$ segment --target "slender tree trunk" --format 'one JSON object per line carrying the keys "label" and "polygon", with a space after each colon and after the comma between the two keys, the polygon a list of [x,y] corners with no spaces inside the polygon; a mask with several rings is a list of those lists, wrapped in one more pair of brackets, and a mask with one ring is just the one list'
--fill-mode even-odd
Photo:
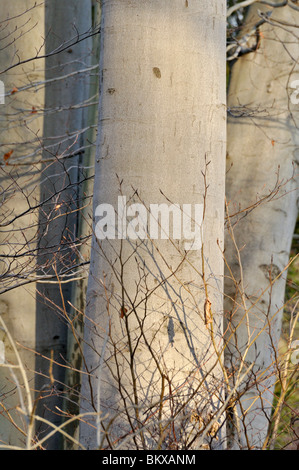
{"label": "slender tree trunk", "polygon": [[[35,332],[35,264],[37,210],[33,208],[39,204],[40,144],[43,122],[44,93],[41,87],[34,88],[33,84],[44,80],[44,60],[26,62],[1,74],[0,79],[4,84],[6,95],[0,106],[0,137],[1,155],[0,172],[1,206],[0,238],[1,254],[1,290],[0,311],[1,319],[6,325],[8,332],[4,331],[1,324],[0,340],[4,342],[6,364],[0,366],[0,410],[0,445],[9,444],[23,447],[26,440],[27,427],[25,416],[15,409],[30,412],[30,393],[23,388],[24,378],[18,369],[8,369],[7,364],[20,365],[8,335],[10,333],[18,349],[30,386],[32,385],[34,366]],[[32,0],[15,0],[11,2],[3,0],[0,3],[1,16],[0,39],[0,67],[2,71],[18,63],[43,53],[44,29],[44,10],[42,5],[35,6],[36,2]]]}
{"label": "slender tree trunk", "polygon": [[[94,198],[95,232],[93,238],[84,330],[86,367],[83,382],[81,412],[95,413],[94,419],[86,416],[98,428],[81,424],[81,442],[89,448],[107,446],[111,448],[183,448],[200,446],[204,441],[198,437],[198,431],[208,424],[207,437],[219,446],[223,444],[223,432],[219,429],[223,384],[221,364],[223,259],[220,248],[223,241],[224,158],[225,146],[225,1],[187,2],[183,0],[164,1],[134,0],[118,2],[102,1],[102,35],[100,69],[101,90]],[[150,204],[164,204],[164,215],[171,206],[176,215],[169,240],[162,227],[160,234],[154,233],[155,217]],[[199,245],[191,247],[192,238],[186,229],[182,237],[178,233],[182,228],[179,219],[184,211],[187,222],[195,217],[195,204],[198,210],[193,227]],[[212,323],[205,322],[205,314],[214,316]],[[116,225],[111,225],[113,217],[116,213]]]}
{"label": "slender tree trunk", "polygon": [[[39,398],[38,413],[51,422],[58,424],[61,419],[56,407],[62,408],[62,402],[65,379],[65,368],[58,365],[66,365],[67,336],[70,308],[68,303],[71,299],[71,279],[76,271],[76,249],[74,245],[77,235],[79,184],[84,178],[84,174],[81,170],[83,150],[83,133],[85,109],[84,105],[88,95],[89,73],[81,72],[90,65],[91,43],[90,39],[81,40],[91,32],[91,0],[78,0],[70,2],[62,2],[58,0],[46,0],[45,5],[46,55],[46,76],[48,80],[57,79],[46,86],[45,105],[43,168],[40,181],[41,191],[40,231],[38,261],[40,275],[53,276],[50,282],[38,283],[36,332],[38,353],[36,364],[37,374],[36,387]],[[47,449],[56,448],[60,445],[61,437],[58,433],[47,444]],[[40,437],[51,428],[43,424],[38,429]]]}
{"label": "slender tree trunk", "polygon": [[[292,104],[291,95],[294,91],[291,87],[292,82],[298,78],[298,29],[287,26],[298,24],[299,13],[288,6],[274,9],[269,23],[262,25],[257,50],[240,58],[233,67],[229,90],[228,103],[229,107],[226,192],[230,217],[227,221],[225,256],[228,264],[225,287],[226,298],[225,307],[228,321],[226,359],[228,367],[239,369],[249,365],[253,366],[250,373],[241,384],[238,390],[240,397],[230,433],[230,445],[234,448],[261,448],[266,438],[271,412],[277,362],[277,350],[280,334],[288,263],[293,232],[297,214],[298,190],[298,125],[299,121],[298,104]],[[266,11],[269,7],[257,4],[250,9],[243,34],[261,19],[257,10]]]}
{"label": "slender tree trunk", "polygon": [[[65,410],[67,413],[67,417],[79,415],[80,409],[81,373],[83,357],[83,332],[87,285],[89,268],[91,238],[92,234],[93,217],[92,210],[94,166],[95,161],[96,141],[98,113],[99,85],[99,76],[98,72],[100,43],[98,34],[93,37],[92,59],[91,63],[94,68],[91,74],[89,92],[89,99],[91,103],[88,109],[86,126],[84,153],[82,169],[82,175],[86,178],[80,186],[78,221],[78,231],[77,235],[78,243],[78,262],[86,262],[79,278],[73,282],[70,318],[72,323],[68,331],[67,350],[67,363],[72,367],[67,369],[66,383],[69,390],[68,395],[68,399],[65,403]],[[93,27],[94,31],[99,30],[101,15],[101,11],[100,2],[93,1]],[[66,428],[67,432],[76,438],[77,442],[79,437],[79,420],[71,423]],[[67,439],[65,439],[65,449],[74,449],[74,443]]]}

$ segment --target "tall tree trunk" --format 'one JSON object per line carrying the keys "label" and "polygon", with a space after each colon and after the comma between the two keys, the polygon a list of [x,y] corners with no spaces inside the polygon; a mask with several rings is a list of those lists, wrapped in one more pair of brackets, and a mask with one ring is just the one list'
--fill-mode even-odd
{"label": "tall tree trunk", "polygon": [[[0,340],[4,342],[6,364],[0,364],[0,446],[7,444],[23,447],[26,440],[27,426],[25,417],[22,412],[31,413],[30,404],[33,398],[23,387],[24,378],[18,369],[9,369],[7,364],[20,365],[9,337],[10,333],[19,352],[27,379],[32,387],[34,364],[35,334],[35,268],[37,208],[39,200],[40,144],[43,122],[44,95],[42,87],[33,85],[44,80],[44,60],[28,61],[17,67],[13,66],[43,53],[44,29],[44,8],[33,0],[16,0],[12,2],[1,0],[0,55],[1,71],[6,70],[0,77],[5,87],[6,95],[0,106],[1,162],[0,167],[1,209],[0,235],[1,257],[1,287],[0,316],[8,331],[4,331],[1,323]],[[24,401],[23,407],[21,395]]]}
{"label": "tall tree trunk", "polygon": [[[230,217],[227,221],[226,246],[225,256],[229,267],[226,273],[225,291],[226,295],[225,308],[228,324],[226,358],[228,367],[239,369],[252,364],[251,372],[240,385],[238,407],[231,424],[230,443],[231,448],[261,448],[266,438],[273,399],[273,390],[277,365],[276,358],[284,301],[286,275],[293,232],[297,214],[298,190],[298,161],[299,125],[298,104],[292,104],[291,95],[294,91],[291,87],[293,81],[298,78],[298,30],[287,25],[298,25],[299,13],[290,7],[274,8],[271,18],[260,29],[257,50],[237,60],[232,70],[228,100],[229,107],[226,193]],[[257,10],[264,12],[270,8],[259,4],[250,8],[242,36],[262,19]]]}
{"label": "tall tree trunk", "polygon": [[[83,377],[81,413],[94,413],[94,417],[86,416],[90,423],[81,425],[81,442],[89,448],[107,446],[111,448],[185,448],[203,445],[203,434],[200,439],[197,432],[205,426],[208,441],[222,445],[224,435],[219,427],[223,386],[221,346],[222,332],[222,296],[223,262],[220,248],[223,242],[223,221],[225,129],[225,1],[188,2],[184,0],[163,1],[134,0],[118,2],[102,1],[99,128],[94,191],[95,232],[93,238],[84,330],[86,372]],[[164,204],[165,219],[169,208],[175,209],[173,229],[168,238],[163,231],[157,236],[152,229],[155,225],[154,204]],[[195,217],[195,208],[199,209],[193,227],[199,245],[193,247],[189,230],[180,237],[180,218],[184,210],[187,222]],[[213,322],[205,322],[205,315],[213,315]],[[112,223],[114,211],[119,222]],[[199,242],[203,231],[203,245]]]}
{"label": "tall tree trunk", "polygon": [[[83,332],[87,285],[89,268],[91,238],[92,234],[92,222],[93,218],[92,211],[94,165],[95,159],[98,110],[99,88],[99,72],[98,74],[100,43],[98,35],[93,35],[92,60],[91,61],[93,69],[91,73],[89,92],[90,105],[88,109],[86,126],[84,153],[82,171],[85,181],[80,185],[77,241],[78,239],[78,262],[86,263],[81,272],[81,276],[73,282],[71,305],[72,309],[70,313],[71,326],[68,331],[67,350],[67,361],[70,368],[67,369],[66,382],[68,389],[68,399],[65,403],[66,419],[70,416],[75,416],[79,414],[80,408],[81,373],[83,358]],[[92,9],[93,13],[93,31],[99,31],[101,15],[101,10],[100,3],[94,0]],[[79,421],[72,421],[66,428],[67,432],[75,438],[78,443],[79,437]],[[74,449],[74,442],[66,438],[65,443],[65,449]]]}
{"label": "tall tree trunk", "polygon": [[[89,73],[81,72],[90,65],[91,41],[87,38],[91,32],[91,0],[77,0],[70,2],[62,2],[58,0],[46,0],[45,5],[46,55],[46,78],[50,81],[46,87],[45,106],[43,167],[41,177],[41,198],[42,204],[39,223],[40,227],[38,262],[40,274],[51,277],[50,282],[44,281],[38,284],[36,333],[38,354],[36,364],[37,374],[36,387],[39,399],[37,413],[56,425],[61,419],[56,407],[61,409],[65,377],[67,336],[70,308],[68,303],[71,299],[71,279],[76,271],[76,249],[74,243],[76,239],[77,231],[79,184],[84,178],[84,174],[81,170],[83,149],[84,103],[88,96]],[[62,437],[57,433],[46,443],[47,449],[58,448]],[[42,423],[37,430],[41,438],[52,427]]]}

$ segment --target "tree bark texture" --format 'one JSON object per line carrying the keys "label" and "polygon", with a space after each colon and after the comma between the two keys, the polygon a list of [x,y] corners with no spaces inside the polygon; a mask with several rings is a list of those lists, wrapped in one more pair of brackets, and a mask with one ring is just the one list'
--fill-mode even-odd
{"label": "tree bark texture", "polygon": [[4,103],[0,105],[1,162],[0,167],[1,217],[0,241],[1,249],[1,288],[0,315],[6,326],[8,333],[1,328],[0,339],[5,345],[5,364],[0,366],[1,399],[0,428],[0,444],[23,446],[25,441],[26,425],[24,415],[15,409],[21,406],[23,396],[24,406],[29,406],[31,400],[23,387],[24,381],[19,369],[9,369],[8,364],[19,365],[12,343],[9,338],[9,333],[19,351],[21,362],[30,384],[32,384],[34,367],[35,333],[35,274],[36,262],[33,256],[36,252],[37,212],[39,201],[39,182],[41,153],[40,144],[43,122],[44,93],[42,87],[34,87],[34,83],[42,82],[44,78],[44,60],[30,61],[16,67],[15,65],[43,53],[44,33],[44,9],[33,0],[8,2],[4,0],[0,2],[1,17],[0,40],[1,44],[0,61],[1,72],[0,78],[4,85],[5,91]]}
{"label": "tree bark texture", "polygon": [[[252,366],[251,370],[238,389],[239,396],[237,412],[232,419],[229,444],[233,448],[261,448],[266,439],[273,400],[275,377],[277,370],[277,350],[281,328],[287,270],[293,233],[298,211],[298,163],[299,123],[298,104],[292,103],[292,83],[299,78],[298,59],[298,28],[288,26],[298,24],[299,13],[288,6],[281,8],[274,8],[271,16],[260,28],[256,50],[238,59],[232,69],[228,98],[229,107],[226,192],[228,212],[225,240],[227,266],[225,284],[226,339],[227,343],[226,354],[227,366],[232,370]],[[257,4],[250,8],[241,37],[262,19],[258,11],[264,13],[272,8]]]}
{"label": "tree bark texture", "polygon": [[[182,0],[164,1],[133,0],[120,2],[102,1],[99,122],[94,189],[94,231],[101,219],[100,204],[110,204],[116,211],[115,239],[101,239],[95,232],[93,238],[84,330],[86,367],[83,380],[81,413],[95,413],[87,426],[82,423],[80,441],[89,448],[106,446],[112,448],[182,448],[187,445],[200,446],[203,442],[198,437],[201,417],[207,422],[213,418],[217,421],[224,387],[221,364],[223,264],[221,249],[223,241],[225,150],[225,1],[186,2]],[[179,205],[188,204],[194,209],[195,204],[202,204],[204,219],[198,228],[202,236],[202,249],[190,249],[187,236],[175,239],[174,233],[153,240],[145,220],[134,222],[137,212],[149,220],[151,204]],[[213,314],[213,322],[204,324],[206,312]],[[222,430],[218,430],[219,439],[214,441],[219,447],[223,442]],[[119,197],[126,198],[126,204],[118,205]],[[127,219],[122,219],[123,211],[127,211]],[[211,308],[205,312],[208,300]]]}
{"label": "tree bark texture", "polygon": [[[37,413],[52,422],[59,423],[61,418],[55,407],[62,408],[62,402],[65,379],[65,368],[58,363],[66,364],[67,341],[69,321],[71,293],[71,277],[76,270],[77,254],[74,243],[77,233],[79,202],[79,187],[85,176],[82,169],[84,156],[83,131],[86,120],[85,102],[89,95],[89,73],[81,72],[91,64],[91,39],[87,38],[91,31],[91,0],[77,0],[70,2],[51,0],[45,2],[46,68],[46,79],[50,80],[45,91],[44,147],[42,171],[40,180],[42,205],[39,220],[39,245],[38,258],[39,274],[45,276],[53,276],[49,282],[38,283],[36,302],[37,315],[36,326],[37,369],[36,387],[39,398]],[[47,449],[57,448],[62,436],[57,432],[54,437],[47,442]],[[37,430],[41,437],[51,428],[46,424],[41,424]],[[53,374],[49,375],[49,365],[53,359]]]}

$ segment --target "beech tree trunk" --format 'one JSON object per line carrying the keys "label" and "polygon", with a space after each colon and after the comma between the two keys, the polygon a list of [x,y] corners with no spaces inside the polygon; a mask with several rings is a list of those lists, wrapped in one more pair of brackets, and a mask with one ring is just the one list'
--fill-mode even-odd
{"label": "beech tree trunk", "polygon": [[[38,284],[36,304],[37,313],[36,328],[36,347],[38,353],[36,363],[37,376],[36,381],[37,396],[39,397],[37,413],[57,425],[61,419],[56,407],[62,408],[64,387],[68,329],[70,317],[71,279],[76,271],[77,254],[74,244],[77,235],[79,187],[85,176],[82,170],[84,149],[83,131],[86,117],[84,105],[88,97],[89,73],[81,72],[90,65],[91,39],[86,39],[91,32],[91,0],[77,0],[70,2],[62,2],[58,0],[45,1],[46,59],[46,78],[50,81],[46,87],[45,104],[43,167],[40,181],[42,206],[40,211],[39,226],[40,230],[38,258],[39,274],[45,276],[45,281]],[[57,433],[46,443],[47,449],[56,448],[61,445],[61,435]],[[52,427],[42,423],[37,430],[40,438]],[[52,359],[53,371],[49,374]],[[47,275],[51,281],[46,281]]]}
{"label": "beech tree trunk", "polygon": [[[33,397],[24,390],[24,378],[18,369],[9,369],[8,364],[19,365],[9,334],[19,351],[24,370],[31,386],[34,370],[35,330],[35,263],[37,210],[33,208],[39,204],[40,144],[43,122],[44,93],[41,87],[34,88],[33,84],[44,80],[44,60],[38,60],[25,63],[0,74],[6,94],[0,102],[0,142],[1,150],[0,177],[1,199],[0,245],[1,255],[1,288],[0,315],[6,326],[8,334],[1,324],[0,341],[4,341],[4,364],[0,364],[1,409],[0,414],[0,446],[8,444],[24,447],[26,440],[27,426],[24,414],[20,413],[20,408],[29,407],[26,412],[30,413],[30,403]],[[35,6],[35,0],[15,0],[11,2],[1,0],[0,63],[1,71],[43,53],[44,29],[44,10],[42,5]]]}
{"label": "beech tree trunk", "polygon": [[[89,91],[89,99],[92,103],[88,109],[87,116],[84,151],[82,174],[87,179],[80,185],[79,193],[78,232],[77,231],[78,247],[78,262],[86,262],[79,277],[73,282],[70,318],[72,322],[72,326],[68,329],[67,350],[67,363],[73,367],[67,369],[66,378],[66,384],[69,390],[68,394],[68,398],[65,402],[65,411],[73,416],[80,413],[81,372],[83,361],[83,332],[87,285],[89,268],[93,215],[92,210],[93,188],[93,180],[95,159],[98,112],[99,86],[99,75],[98,71],[99,63],[100,42],[98,33],[92,37],[92,49],[91,66],[96,67],[91,73]],[[99,31],[101,15],[101,10],[100,3],[95,0],[93,2],[93,31]],[[70,423],[66,428],[67,432],[79,440],[79,420]],[[66,438],[65,443],[65,449],[74,449],[74,442]]]}
{"label": "beech tree trunk", "polygon": [[[243,368],[253,365],[250,373],[237,389],[240,395],[239,405],[231,423],[230,444],[231,448],[262,448],[267,435],[273,400],[273,395],[277,364],[276,359],[284,302],[285,286],[291,243],[298,210],[298,145],[299,141],[298,126],[299,122],[298,105],[291,102],[292,82],[298,78],[298,30],[287,25],[298,25],[299,13],[288,6],[281,8],[274,8],[270,20],[262,25],[257,50],[238,59],[232,69],[228,99],[229,109],[226,194],[230,218],[227,222],[225,258],[229,267],[226,272],[225,293],[225,310],[227,314],[227,336],[226,361],[229,368]],[[257,10],[264,12],[272,8],[257,4],[250,8],[242,36],[262,19]]]}
{"label": "beech tree trunk", "polygon": [[[102,1],[99,122],[94,189],[94,227],[84,329],[86,367],[83,379],[81,412],[94,414],[83,417],[89,424],[82,424],[80,442],[90,449],[105,446],[112,448],[160,448],[177,449],[211,444],[222,447],[224,438],[221,416],[224,385],[221,350],[222,338],[223,262],[221,248],[223,243],[225,158],[225,1],[188,2],[184,0],[163,1],[135,0],[118,2]],[[150,230],[149,225],[156,225],[150,204],[164,204],[164,216],[170,208],[174,210],[173,225],[168,238],[166,223],[159,233]],[[187,204],[184,218],[190,223],[199,244],[192,246],[191,229],[180,236],[183,204]],[[207,424],[206,440],[199,436],[199,430]],[[204,314],[213,316],[210,323]]]}

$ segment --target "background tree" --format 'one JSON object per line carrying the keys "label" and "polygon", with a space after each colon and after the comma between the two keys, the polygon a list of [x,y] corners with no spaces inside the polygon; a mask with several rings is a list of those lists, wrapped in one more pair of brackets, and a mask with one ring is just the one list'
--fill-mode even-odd
{"label": "background tree", "polygon": [[[79,414],[80,410],[81,372],[84,359],[83,354],[83,332],[86,297],[90,255],[93,213],[92,208],[94,173],[98,112],[99,90],[99,62],[100,40],[99,35],[92,35],[92,50],[91,63],[92,71],[90,75],[89,90],[89,101],[86,131],[84,135],[84,152],[81,171],[84,176],[83,181],[79,187],[79,203],[80,209],[78,213],[77,242],[76,256],[84,271],[80,276],[75,278],[72,283],[72,294],[70,316],[70,324],[68,329],[67,348],[67,361],[69,366],[66,371],[66,386],[69,391],[68,398],[65,402],[65,409],[68,416],[75,416]],[[93,32],[99,31],[101,16],[101,7],[99,2],[93,1],[92,10]],[[75,420],[67,427],[67,431],[79,440],[79,420]],[[65,440],[66,449],[73,449],[73,441]]]}
{"label": "background tree", "polygon": [[[69,2],[46,0],[45,7],[46,58],[45,63],[47,84],[45,90],[45,111],[43,135],[43,159],[40,183],[41,191],[41,206],[39,214],[39,238],[37,259],[39,272],[42,276],[50,278],[50,282],[40,281],[37,288],[36,321],[36,388],[39,399],[37,413],[52,423],[59,424],[61,419],[56,407],[62,408],[65,378],[65,367],[60,367],[59,362],[66,366],[67,336],[70,307],[72,281],[77,265],[77,260],[75,246],[77,242],[78,212],[80,208],[80,185],[85,179],[83,158],[84,152],[84,129],[87,122],[87,107],[89,95],[89,70],[91,63],[92,42],[90,37],[92,26],[90,0],[80,0]],[[48,440],[47,448],[57,447],[57,440],[62,436],[56,433],[52,440]],[[43,432],[48,432],[50,426],[41,424],[38,431],[43,438]],[[48,373],[50,356],[54,362],[50,377]]]}
{"label": "background tree", "polygon": [[[62,406],[62,394],[66,364],[66,343],[68,315],[71,309],[67,302],[70,298],[70,285],[73,278],[80,279],[80,263],[76,264],[78,212],[80,208],[80,183],[87,179],[82,156],[86,143],[83,138],[85,130],[87,111],[94,97],[88,97],[90,73],[98,66],[89,67],[91,56],[91,38],[95,31],[91,29],[92,2],[73,2],[69,5],[29,2],[25,4],[16,1],[12,7],[7,5],[3,8],[2,37],[2,76],[7,90],[3,118],[3,165],[1,169],[3,177],[2,232],[3,259],[2,292],[2,310],[7,314],[2,316],[5,323],[3,335],[6,361],[13,362],[17,359],[8,336],[20,343],[20,358],[28,370],[28,386],[34,390],[32,379],[37,366],[37,402],[26,390],[26,397],[42,420],[44,408],[52,411],[45,417],[51,420],[37,430],[41,436],[51,422],[59,422],[58,411],[53,414],[56,405]],[[19,444],[26,427],[23,416],[18,422],[15,411],[23,393],[20,378],[9,374],[6,363],[2,369],[9,385],[3,389],[3,415],[7,427],[3,427],[3,442]],[[35,301],[37,278],[39,282],[37,301],[37,338],[35,334],[36,309]],[[57,447],[57,442],[48,440],[49,447]],[[41,390],[45,397],[41,406],[39,402]],[[63,362],[63,367],[54,366],[57,360]],[[6,393],[11,401],[5,407]],[[81,6],[86,8],[84,15],[80,15]],[[34,363],[34,354],[37,350],[37,364]],[[15,293],[15,288],[20,294],[20,299]],[[48,46],[44,47],[45,35]],[[59,341],[60,332],[64,339]],[[46,109],[43,101],[45,93]],[[45,77],[45,60],[47,68]]]}
{"label": "background tree", "polygon": [[255,364],[253,368],[238,389],[238,413],[234,416],[231,435],[233,447],[250,448],[261,448],[266,441],[274,394],[274,387],[279,366],[277,356],[284,307],[285,289],[292,239],[298,211],[298,141],[299,108],[291,97],[293,93],[292,84],[299,77],[298,60],[298,36],[299,10],[290,5],[270,8],[259,3],[252,6],[246,16],[245,24],[237,37],[246,39],[247,53],[236,60],[231,73],[228,98],[228,109],[227,178],[226,182],[227,214],[226,250],[225,255],[227,265],[225,286],[227,319],[227,339],[226,358],[229,368],[239,369],[241,365]]}
{"label": "background tree", "polygon": [[[1,195],[1,229],[0,233],[1,255],[1,316],[14,340],[22,346],[19,350],[25,367],[28,380],[32,383],[35,367],[34,363],[35,337],[35,290],[37,211],[39,200],[39,185],[44,99],[43,89],[36,87],[32,94],[33,84],[44,80],[44,69],[43,60],[36,61],[30,60],[38,54],[44,55],[44,10],[42,4],[37,5],[33,0],[8,2],[4,0],[0,2],[1,12],[0,40],[1,44],[0,59],[2,73],[1,78],[5,86],[5,103],[1,105],[1,117],[0,121],[1,143],[0,187]],[[16,412],[17,405],[21,405],[16,383],[22,386],[24,378],[18,369],[13,369],[13,376],[6,365],[0,368],[1,411],[0,416],[0,441],[17,446],[24,437],[26,426],[25,417]],[[5,358],[8,363],[15,363],[16,357],[13,347],[5,330],[1,329],[0,340],[4,342]],[[30,398],[27,393],[22,399],[30,409]]]}

